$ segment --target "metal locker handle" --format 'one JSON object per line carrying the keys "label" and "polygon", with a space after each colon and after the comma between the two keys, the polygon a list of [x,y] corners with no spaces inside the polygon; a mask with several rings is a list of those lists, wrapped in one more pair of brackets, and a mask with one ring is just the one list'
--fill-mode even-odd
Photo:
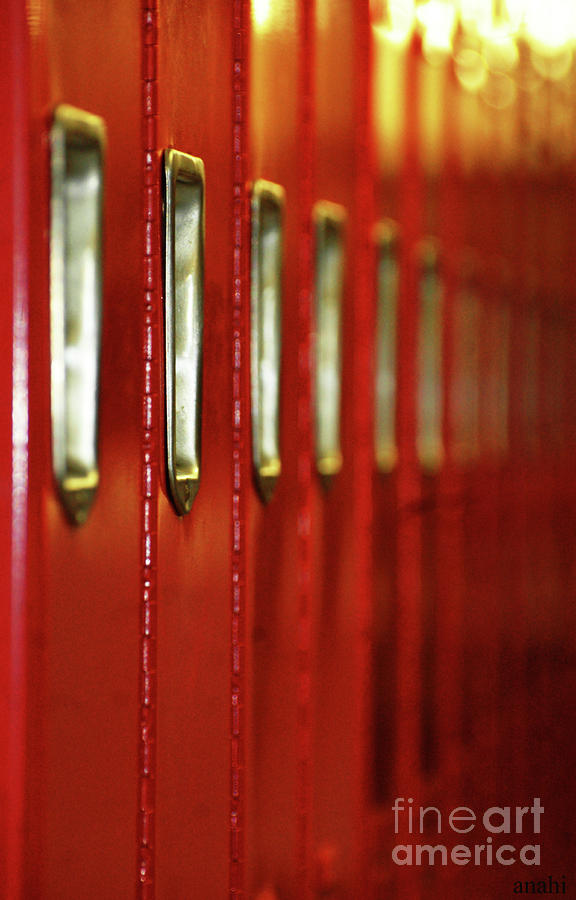
{"label": "metal locker handle", "polygon": [[251,294],[251,370],[253,461],[257,486],[264,501],[268,502],[272,497],[281,469],[280,440],[280,397],[282,285],[283,215],[285,199],[284,190],[278,185],[259,179],[253,186],[252,201]]}
{"label": "metal locker handle", "polygon": [[419,283],[418,364],[417,427],[417,448],[418,458],[423,469],[430,474],[437,472],[443,462],[444,454],[442,431],[443,400],[442,391],[442,322],[443,286],[440,273],[438,244],[434,239],[427,239],[418,246]]}
{"label": "metal locker handle", "polygon": [[341,341],[344,256],[344,228],[347,212],[339,205],[324,201],[316,203],[313,213],[316,240],[315,321],[315,436],[317,469],[327,485],[332,477],[340,471],[342,464],[340,432],[341,380],[342,356]]}
{"label": "metal locker handle", "polygon": [[98,406],[102,305],[102,239],[103,161],[105,145],[105,127],[102,118],[63,104],[55,110],[51,134],[50,326],[51,340],[51,403],[53,472],[64,508],[73,522],[79,524],[84,522],[92,505],[99,480],[98,457]]}
{"label": "metal locker handle", "polygon": [[398,454],[396,436],[397,372],[397,324],[399,283],[398,226],[390,220],[384,220],[376,225],[375,236],[377,251],[377,304],[375,416],[374,450],[377,469],[384,474],[392,472],[397,462]]}
{"label": "metal locker handle", "polygon": [[164,153],[164,281],[165,327],[166,445],[169,490],[177,513],[183,515],[189,512],[199,487],[201,468],[201,420],[205,205],[205,174],[202,160],[171,149]]}

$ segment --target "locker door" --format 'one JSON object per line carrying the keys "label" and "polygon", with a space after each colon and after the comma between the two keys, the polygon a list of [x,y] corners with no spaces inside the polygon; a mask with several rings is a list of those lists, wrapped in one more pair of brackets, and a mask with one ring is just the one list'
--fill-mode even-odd
{"label": "locker door", "polygon": [[[307,706],[303,679],[308,668],[306,622],[309,587],[302,581],[307,573],[307,496],[305,468],[308,464],[307,385],[305,381],[309,291],[306,253],[309,149],[304,114],[306,102],[304,29],[307,17],[302,3],[279,4],[254,2],[249,5],[250,18],[246,49],[248,63],[245,178],[248,233],[242,251],[247,279],[244,284],[241,342],[244,368],[250,358],[251,374],[244,369],[239,398],[244,415],[240,433],[245,449],[242,490],[244,539],[241,549],[245,578],[246,663],[244,741],[246,765],[246,888],[253,897],[306,897],[308,806],[304,788],[309,778],[303,732]],[[255,423],[254,384],[266,385],[264,366],[268,366],[272,398],[275,379],[279,377],[279,462],[281,470],[267,497],[257,471],[260,441]],[[270,334],[258,310],[266,317],[264,293],[272,289],[262,281],[275,253],[281,272],[275,293],[281,340],[280,358],[273,359]],[[266,242],[265,204],[277,197],[276,250]]]}
{"label": "locker door", "polygon": [[[316,138],[314,157],[314,200],[322,211],[324,203],[335,204],[342,219],[341,347],[339,433],[341,461],[326,475],[319,463],[319,428],[317,423],[312,492],[314,581],[313,734],[313,845],[318,891],[360,897],[367,891],[363,846],[366,824],[366,768],[368,757],[368,649],[367,632],[371,596],[370,531],[372,526],[373,418],[373,361],[376,320],[372,238],[374,219],[373,175],[371,147],[369,4],[320,1],[316,4],[314,30],[315,52],[314,103]],[[322,365],[330,365],[321,355],[324,341],[322,315],[322,243],[317,229],[314,261],[316,269],[313,328],[316,356]],[[321,372],[316,368],[313,416],[329,415],[330,392],[322,388]],[[327,215],[336,218],[338,213],[326,205]],[[338,370],[336,365],[331,379],[336,382]]]}
{"label": "locker door", "polygon": [[[138,700],[139,535],[140,371],[140,175],[139,14],[136,2],[70,5],[58,1],[37,5],[24,22],[24,6],[12,3],[9,40],[14,65],[10,90],[20,131],[18,153],[3,161],[9,180],[17,168],[16,271],[18,390],[14,399],[16,463],[12,511],[17,563],[11,638],[12,694],[20,713],[11,750],[14,767],[7,777],[20,779],[20,819],[11,808],[10,880],[2,888],[6,896],[79,897],[131,897],[134,889],[138,757],[134,715]],[[99,486],[87,519],[82,525],[72,525],[59,498],[52,470],[50,356],[51,131],[55,109],[64,103],[102,118],[108,137],[103,161],[104,217],[102,344],[100,393]],[[79,181],[80,203],[98,179],[97,167]],[[69,204],[75,202],[74,170],[70,162]],[[84,268],[87,292],[94,276]],[[67,242],[81,239],[70,231]],[[85,248],[90,260],[94,244]]]}
{"label": "locker door", "polygon": [[[230,662],[232,455],[232,315],[233,307],[232,248],[233,244],[232,85],[233,26],[230,3],[165,3],[151,9],[154,37],[148,48],[150,105],[146,130],[150,163],[143,174],[151,187],[146,212],[150,222],[152,253],[149,292],[151,343],[152,460],[150,495],[151,512],[152,578],[151,627],[157,638],[157,651],[150,663],[150,678],[156,681],[157,729],[150,737],[152,775],[148,786],[157,793],[151,801],[151,824],[155,821],[155,840],[145,880],[155,884],[157,898],[224,897],[229,880],[230,752]],[[169,147],[202,161],[205,174],[204,213],[203,325],[200,474],[197,494],[188,513],[179,516],[172,501],[166,462],[166,315],[166,266],[162,217],[164,153]],[[191,193],[187,207],[185,180],[175,190],[183,189],[182,212],[175,211],[176,279],[180,265],[201,266],[186,242],[195,241],[202,223],[194,219],[197,194]],[[183,315],[176,323],[176,342],[194,343],[194,328]],[[188,402],[187,417],[192,413],[190,394],[175,394],[176,407]],[[187,348],[176,346],[176,367],[185,367]],[[179,264],[180,240],[184,241],[183,261]],[[177,419],[176,428],[187,427]]]}

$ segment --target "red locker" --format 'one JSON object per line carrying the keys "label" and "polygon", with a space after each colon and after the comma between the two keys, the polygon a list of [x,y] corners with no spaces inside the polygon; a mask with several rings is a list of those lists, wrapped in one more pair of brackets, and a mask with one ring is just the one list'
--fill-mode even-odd
{"label": "red locker", "polygon": [[[229,4],[186,4],[149,5],[150,30],[144,20],[143,68],[149,107],[145,107],[146,176],[149,186],[144,200],[151,247],[147,321],[150,337],[146,347],[150,370],[151,429],[150,464],[150,526],[152,544],[150,621],[152,654],[150,662],[152,701],[156,703],[156,730],[142,737],[141,753],[149,740],[152,777],[140,782],[152,792],[150,810],[146,809],[147,795],[143,793],[141,811],[151,814],[140,832],[142,855],[147,851],[143,896],[181,897],[225,895],[228,882],[229,839],[226,824],[230,814],[229,751],[230,719],[230,563],[232,536],[229,524],[232,485],[231,384],[232,335],[230,311],[232,283],[231,258],[233,194],[233,91],[231,75],[234,50]],[[188,514],[176,516],[166,479],[164,384],[165,298],[162,283],[163,259],[161,155],[169,147],[203,160],[205,172],[205,211],[202,408],[202,424],[199,491]]]}
{"label": "red locker", "polygon": [[[3,264],[13,273],[10,322],[5,333],[13,338],[15,368],[6,372],[5,397],[12,399],[12,436],[8,423],[3,461],[13,470],[3,516],[12,528],[11,550],[6,546],[6,572],[11,572],[12,590],[3,592],[7,629],[3,663],[7,663],[8,721],[2,731],[9,758],[3,770],[3,852],[3,896],[88,897],[97,889],[107,896],[131,895],[134,888],[138,760],[136,735],[141,549],[139,523],[141,425],[140,421],[141,301],[139,13],[135,4],[75,7],[54,3],[27,10],[22,3],[9,4],[4,53],[5,93],[11,108],[10,151],[2,167],[12,197],[11,248],[2,249]],[[106,124],[105,181],[105,248],[100,433],[100,488],[85,526],[72,527],[56,494],[52,472],[50,406],[49,234],[50,222],[50,134],[55,108],[65,102],[102,117]]]}

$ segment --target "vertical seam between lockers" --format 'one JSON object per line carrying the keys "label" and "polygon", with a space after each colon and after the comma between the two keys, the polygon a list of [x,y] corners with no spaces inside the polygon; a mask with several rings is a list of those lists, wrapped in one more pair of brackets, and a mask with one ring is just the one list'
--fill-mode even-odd
{"label": "vertical seam between lockers", "polygon": [[137,896],[140,900],[153,900],[155,893],[156,712],[157,704],[157,584],[158,453],[159,449],[158,416],[159,393],[157,365],[158,361],[159,251],[157,236],[159,209],[159,171],[156,152],[158,115],[157,85],[158,14],[156,0],[142,0],[142,46],[141,71],[143,195],[143,293],[142,361],[143,365],[142,398],[141,489],[140,523],[141,551],[140,604],[141,617],[140,630],[138,751]]}
{"label": "vertical seam between lockers", "polygon": [[232,497],[231,516],[232,538],[231,567],[230,744],[229,895],[236,900],[244,896],[244,696],[245,692],[244,643],[246,588],[246,507],[249,484],[249,415],[245,389],[249,360],[249,335],[247,314],[249,310],[249,207],[247,187],[247,87],[249,0],[234,0],[232,10],[232,170],[233,174],[232,199],[232,244],[233,248],[232,271],[232,475]]}
{"label": "vertical seam between lockers", "polygon": [[301,148],[299,250],[298,319],[298,375],[299,387],[298,420],[298,645],[297,774],[297,852],[298,878],[302,899],[311,895],[311,816],[312,794],[311,702],[312,580],[312,452],[311,353],[313,248],[311,214],[313,197],[314,149],[314,38],[315,0],[301,0],[299,37],[300,45],[299,90],[299,144]]}

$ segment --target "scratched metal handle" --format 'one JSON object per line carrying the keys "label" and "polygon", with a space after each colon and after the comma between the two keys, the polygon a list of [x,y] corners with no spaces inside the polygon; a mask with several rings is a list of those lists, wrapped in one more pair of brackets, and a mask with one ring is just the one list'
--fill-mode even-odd
{"label": "scratched metal handle", "polygon": [[340,471],[342,464],[340,432],[341,380],[342,355],[341,346],[344,252],[344,226],[346,219],[346,211],[337,204],[321,201],[315,205],[313,214],[316,240],[315,321],[315,424],[316,468],[326,484]]}
{"label": "scratched metal handle", "polygon": [[168,485],[173,503],[178,514],[183,515],[189,512],[199,487],[201,464],[201,417],[205,202],[205,178],[203,161],[175,150],[167,150],[164,155],[164,259],[166,434]]}
{"label": "scratched metal handle", "polygon": [[280,399],[283,225],[284,191],[281,186],[259,179],[254,185],[252,196],[251,300],[251,380],[252,402],[253,459],[256,482],[263,500],[267,502],[271,499],[281,470],[280,437]]}
{"label": "scratched metal handle", "polygon": [[51,402],[53,471],[62,503],[70,519],[77,524],[84,523],[93,502],[99,480],[98,457],[98,407],[102,304],[102,218],[105,127],[101,118],[63,104],[56,109],[51,132],[50,314],[51,324]]}

